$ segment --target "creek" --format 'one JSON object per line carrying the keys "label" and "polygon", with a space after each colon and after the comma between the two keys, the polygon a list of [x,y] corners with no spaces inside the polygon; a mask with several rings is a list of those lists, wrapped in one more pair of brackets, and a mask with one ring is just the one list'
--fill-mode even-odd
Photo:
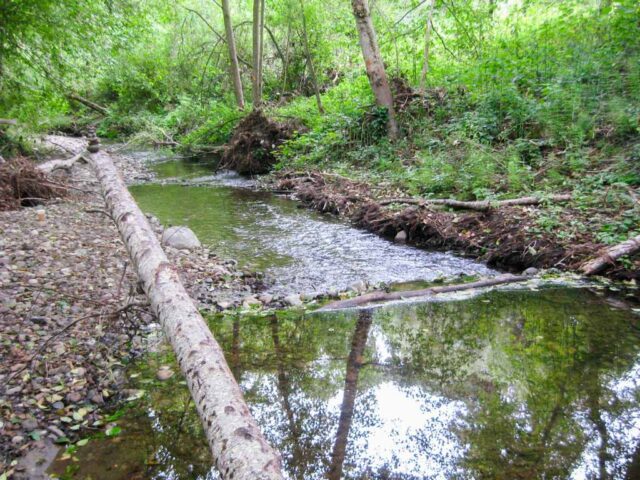
{"label": "creek", "polygon": [[[302,479],[597,478],[637,478],[640,467],[640,312],[636,294],[594,285],[498,290],[435,301],[383,306],[372,311],[314,312],[294,311],[216,314],[206,317],[267,439],[281,452],[287,478]],[[142,209],[157,216],[163,224],[187,225],[222,257],[236,258],[242,265],[265,272],[268,290],[277,294],[343,289],[359,279],[371,284],[418,283],[465,275],[493,275],[485,265],[449,254],[422,251],[392,243],[354,229],[336,219],[299,209],[294,201],[251,189],[252,183],[230,174],[212,175],[209,165],[171,161],[155,165],[158,181],[130,188]],[[179,375],[160,383],[154,374],[162,364],[177,369],[171,350],[163,349],[129,371],[131,388],[146,394],[113,414],[122,432],[112,437],[98,436],[69,456],[60,456],[49,471],[78,479],[218,479],[207,445],[185,383]],[[178,177],[196,185],[186,186],[170,179]]]}

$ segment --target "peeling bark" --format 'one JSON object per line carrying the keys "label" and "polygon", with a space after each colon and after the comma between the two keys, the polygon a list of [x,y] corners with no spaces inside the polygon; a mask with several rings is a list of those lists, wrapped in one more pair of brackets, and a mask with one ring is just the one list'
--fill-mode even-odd
{"label": "peeling bark", "polygon": [[39,165],[38,168],[45,173],[50,173],[57,169],[61,169],[70,170],[76,162],[81,161],[87,161],[84,153],[80,153],[66,160],[52,160]]}
{"label": "peeling bark", "polygon": [[216,466],[223,479],[246,480],[271,480],[282,479],[280,455],[267,443],[244,401],[242,393],[229,368],[220,347],[183,286],[175,269],[169,262],[149,224],[125,186],[109,155],[101,151],[88,157],[94,168],[100,184],[108,211],[114,219],[153,310],[159,319],[174,350],[201,419]]}

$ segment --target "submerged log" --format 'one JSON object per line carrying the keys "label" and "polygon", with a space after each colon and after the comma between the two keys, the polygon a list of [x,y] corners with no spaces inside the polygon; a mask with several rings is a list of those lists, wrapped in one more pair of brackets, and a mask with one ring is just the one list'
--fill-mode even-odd
{"label": "submerged log", "polygon": [[242,393],[229,368],[220,347],[183,286],[175,269],[168,260],[147,220],[126,188],[109,155],[104,152],[89,155],[89,160],[96,172],[108,211],[116,223],[144,290],[174,350],[203,424],[216,466],[223,479],[246,480],[269,480],[282,479],[280,454],[267,443],[244,401]]}
{"label": "submerged log", "polygon": [[584,264],[581,269],[585,275],[593,275],[598,273],[608,266],[613,264],[621,257],[627,255],[632,255],[640,251],[640,234],[619,244],[609,248],[600,256]]}
{"label": "submerged log", "polygon": [[410,291],[404,291],[392,292],[378,291],[345,300],[338,301],[327,304],[317,311],[324,311],[353,308],[358,307],[374,302],[380,302],[398,300],[402,300],[407,298],[424,297],[442,293],[448,293],[473,289],[526,281],[531,280],[532,276],[505,274],[493,278],[485,279],[474,282],[436,287]]}
{"label": "submerged log", "polygon": [[572,194],[559,194],[548,197],[524,197],[512,199],[493,201],[488,200],[480,201],[462,201],[451,199],[431,199],[409,198],[392,198],[380,200],[379,204],[383,206],[395,203],[423,205],[442,205],[457,209],[466,209],[480,211],[488,211],[495,208],[510,206],[533,206],[541,204],[545,202],[564,202],[572,199]]}

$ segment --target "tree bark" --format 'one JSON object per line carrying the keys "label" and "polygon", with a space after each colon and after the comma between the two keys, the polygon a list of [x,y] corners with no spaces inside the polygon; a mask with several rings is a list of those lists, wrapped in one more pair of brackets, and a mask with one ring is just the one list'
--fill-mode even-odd
{"label": "tree bark", "polygon": [[103,152],[88,156],[100,183],[108,211],[114,219],[151,305],[172,345],[203,424],[216,466],[224,479],[245,480],[269,480],[282,479],[280,456],[266,441],[247,407],[240,389],[233,377],[220,347],[184,288],[174,267],[170,264],[149,224],[125,186],[109,155]]}
{"label": "tree bark", "polygon": [[632,255],[639,251],[640,251],[640,235],[638,235],[608,249],[600,256],[584,264],[581,269],[585,275],[593,275],[600,272],[608,266],[613,264],[621,257],[627,255]]}
{"label": "tree bark", "polygon": [[233,83],[236,100],[239,109],[243,110],[245,106],[243,89],[234,35],[229,6],[229,0],[221,0],[226,36],[226,42],[228,47],[230,60],[230,75]]}
{"label": "tree bark", "polygon": [[425,36],[424,61],[421,72],[420,85],[420,90],[423,95],[426,90],[426,79],[429,69],[430,46],[433,17],[433,14],[435,6],[435,0],[431,0],[430,5],[427,22]]}
{"label": "tree bark", "polygon": [[38,168],[45,173],[50,173],[57,169],[61,169],[70,170],[76,162],[81,161],[87,161],[84,151],[66,160],[52,160],[39,165]]}
{"label": "tree bark", "polygon": [[324,114],[324,108],[323,108],[319,90],[318,82],[309,46],[308,40],[308,36],[306,18],[305,11],[304,0],[300,0],[301,9],[302,17],[303,39],[304,46],[307,59],[309,66],[312,81],[317,104],[318,110],[321,114]]}
{"label": "tree bark", "polygon": [[324,311],[353,308],[358,307],[374,302],[378,302],[398,300],[409,298],[424,297],[442,293],[448,293],[473,289],[526,281],[532,277],[519,275],[505,274],[496,277],[468,283],[429,288],[411,291],[401,291],[388,293],[383,291],[378,291],[363,295],[350,299],[333,302],[326,305],[317,311]]}
{"label": "tree bark", "polygon": [[495,208],[510,206],[533,206],[542,204],[546,201],[555,202],[562,202],[569,201],[573,198],[571,194],[558,194],[547,198],[533,197],[523,197],[519,198],[495,201],[462,201],[451,199],[430,199],[408,198],[394,198],[384,199],[378,202],[381,206],[397,203],[424,205],[443,205],[458,209],[466,209],[480,211],[488,211]]}
{"label": "tree bark", "polygon": [[399,132],[393,104],[393,98],[380,52],[374,27],[371,19],[368,0],[352,0],[352,6],[358,32],[359,32],[359,38],[368,77],[375,96],[377,105],[386,108],[388,113],[388,137],[393,140],[397,139]]}
{"label": "tree bark", "polygon": [[252,74],[253,88],[252,96],[253,100],[253,108],[256,109],[260,108],[262,95],[262,38],[263,29],[262,25],[263,17],[263,0],[253,0],[253,26],[252,30],[253,34],[253,70]]}
{"label": "tree bark", "polygon": [[89,100],[74,93],[70,93],[72,94],[67,95],[67,98],[74,100],[104,115],[106,115],[109,113],[107,108],[99,105]]}

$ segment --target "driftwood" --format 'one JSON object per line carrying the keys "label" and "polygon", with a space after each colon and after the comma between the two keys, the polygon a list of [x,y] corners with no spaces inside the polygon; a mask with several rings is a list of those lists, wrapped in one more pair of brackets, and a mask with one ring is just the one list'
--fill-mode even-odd
{"label": "driftwood", "polygon": [[378,291],[363,295],[354,298],[333,302],[321,308],[317,311],[324,311],[353,308],[358,307],[374,302],[380,302],[398,300],[409,298],[424,297],[442,293],[448,293],[473,289],[526,281],[531,279],[530,276],[506,274],[495,277],[468,283],[435,287],[417,290],[392,292]]}
{"label": "driftwood", "polygon": [[108,212],[114,219],[153,311],[157,316],[175,352],[203,425],[216,466],[223,479],[248,480],[269,480],[282,479],[280,455],[266,441],[252,416],[219,346],[199,312],[183,286],[175,269],[168,260],[147,220],[128,191],[109,155],[103,151],[89,156],[89,161],[94,168],[100,184]]}
{"label": "driftwood", "polygon": [[616,262],[621,257],[627,255],[632,255],[640,251],[640,234],[619,244],[609,248],[600,256],[584,264],[581,268],[582,272],[586,275],[593,275],[598,273],[608,266]]}
{"label": "driftwood", "polygon": [[72,94],[67,95],[67,98],[74,100],[86,106],[91,109],[96,111],[104,115],[106,115],[109,113],[107,108],[97,104],[89,100],[74,93],[70,93]]}
{"label": "driftwood", "polygon": [[495,208],[510,206],[525,206],[538,205],[546,201],[557,202],[562,202],[572,200],[572,194],[561,194],[548,197],[524,197],[512,199],[493,201],[486,200],[484,201],[460,201],[452,199],[431,199],[409,198],[394,198],[384,199],[378,202],[382,206],[396,203],[423,205],[442,205],[457,209],[466,209],[480,211],[488,211]]}
{"label": "driftwood", "polygon": [[17,120],[13,119],[0,119],[0,125],[15,125],[17,124]]}
{"label": "driftwood", "polygon": [[45,173],[50,173],[57,169],[61,169],[70,170],[76,162],[80,161],[87,162],[87,160],[84,153],[79,153],[68,159],[64,160],[52,160],[39,165],[38,164],[38,168]]}

